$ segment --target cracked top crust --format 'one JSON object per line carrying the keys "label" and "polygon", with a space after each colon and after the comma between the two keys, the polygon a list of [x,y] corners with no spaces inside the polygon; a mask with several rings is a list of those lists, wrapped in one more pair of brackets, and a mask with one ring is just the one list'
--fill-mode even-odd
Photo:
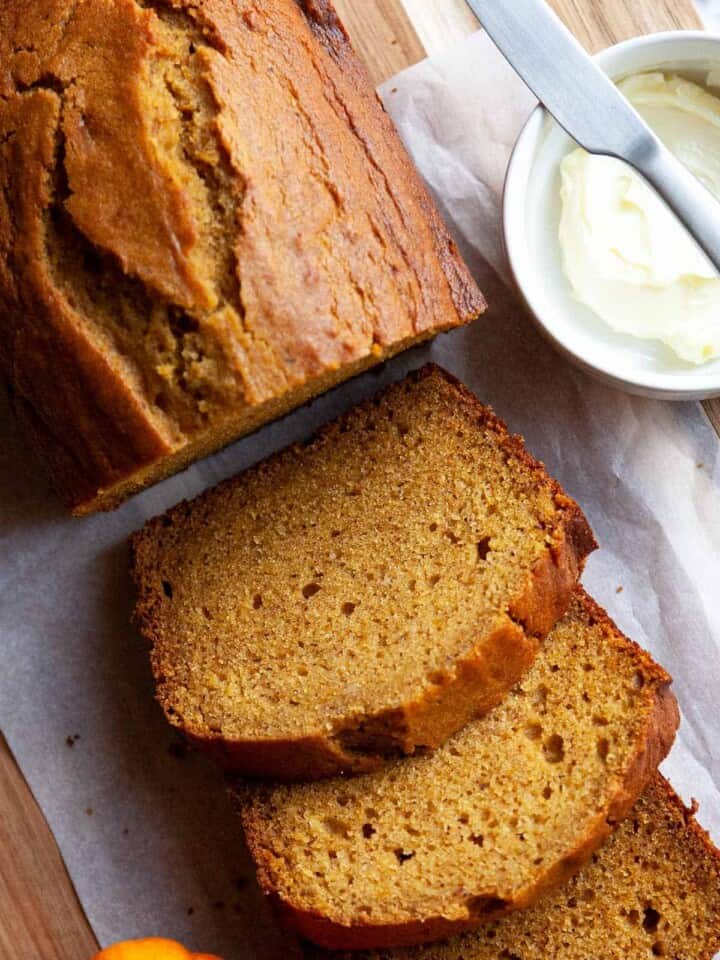
{"label": "cracked top crust", "polygon": [[350,373],[412,342],[471,319],[483,310],[483,299],[461,263],[330,7],[325,2],[197,0],[42,0],[5,3],[0,14],[0,301],[5,329],[0,345],[0,363],[67,499],[82,510],[112,502],[131,490],[113,489],[155,479],[157,462],[186,459],[224,443]]}

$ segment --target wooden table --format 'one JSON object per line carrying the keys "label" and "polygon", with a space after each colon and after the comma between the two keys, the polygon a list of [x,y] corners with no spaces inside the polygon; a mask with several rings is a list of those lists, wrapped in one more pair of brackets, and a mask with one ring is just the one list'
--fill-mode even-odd
{"label": "wooden table", "polygon": [[[88,960],[98,947],[72,886],[51,833],[5,743],[0,734],[0,960]],[[337,6],[376,84],[430,54],[439,52],[478,27],[463,0],[336,0]],[[596,50],[632,35],[659,30],[698,27],[700,22],[690,0],[552,0],[553,4],[588,49]],[[720,435],[720,400],[705,404],[708,415]]]}

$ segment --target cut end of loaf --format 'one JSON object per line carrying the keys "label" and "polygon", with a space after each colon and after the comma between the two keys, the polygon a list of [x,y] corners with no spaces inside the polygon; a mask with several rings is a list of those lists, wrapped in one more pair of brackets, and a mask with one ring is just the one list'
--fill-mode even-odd
{"label": "cut end of loaf", "polygon": [[25,422],[60,492],[78,515],[112,508],[131,495],[401,348],[475,319],[486,306],[328,3],[302,5],[292,0],[268,0],[248,11],[228,0],[210,3],[86,0],[68,12],[55,0],[5,0],[0,18],[0,174],[7,188],[0,202],[0,298],[3,304],[0,368],[14,391]]}

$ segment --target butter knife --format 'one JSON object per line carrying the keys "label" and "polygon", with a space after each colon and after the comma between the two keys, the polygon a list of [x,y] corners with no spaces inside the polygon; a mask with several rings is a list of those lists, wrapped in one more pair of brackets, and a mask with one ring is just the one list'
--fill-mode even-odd
{"label": "butter knife", "polygon": [[674,212],[716,268],[720,272],[720,204],[705,186],[664,146],[608,77],[595,63],[544,0],[466,0],[492,40],[520,77],[555,119],[576,142],[590,153],[615,157],[628,163],[646,179]]}

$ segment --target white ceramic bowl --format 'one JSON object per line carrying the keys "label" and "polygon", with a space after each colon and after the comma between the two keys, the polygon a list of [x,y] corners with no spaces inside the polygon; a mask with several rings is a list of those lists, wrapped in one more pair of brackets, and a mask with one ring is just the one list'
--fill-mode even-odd
{"label": "white ceramic bowl", "polygon": [[[642,395],[673,400],[701,399],[720,395],[720,358],[698,367],[679,360],[664,345],[614,332],[589,309],[574,299],[562,269],[558,233],[560,214],[560,160],[576,146],[541,106],[532,113],[515,146],[507,173],[504,197],[504,234],[507,256],[516,282],[542,332],[573,362],[595,377],[624,390]],[[672,32],[639,37],[614,46],[597,55],[597,62],[616,82],[631,74],[660,68],[692,74],[720,67],[720,36],[701,32]]]}

